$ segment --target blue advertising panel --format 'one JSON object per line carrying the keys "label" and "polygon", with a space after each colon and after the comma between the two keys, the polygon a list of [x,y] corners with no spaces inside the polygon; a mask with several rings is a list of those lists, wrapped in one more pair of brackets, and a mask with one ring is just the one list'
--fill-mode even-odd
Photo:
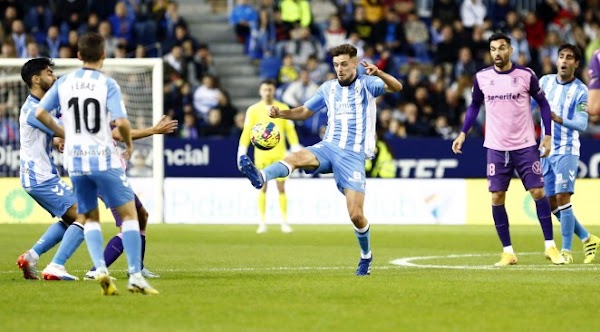
{"label": "blue advertising panel", "polygon": [[[463,154],[455,155],[451,150],[452,141],[435,138],[416,138],[402,139],[398,138],[390,141],[390,146],[393,151],[397,167],[397,177],[402,178],[486,178],[486,150],[483,146],[483,140],[479,138],[468,138],[463,147]],[[233,137],[223,139],[207,139],[195,140],[165,139],[165,169],[167,177],[236,177],[241,176],[236,167],[236,157],[238,140]],[[585,138],[582,142],[580,168],[579,176],[596,178],[600,177],[600,141]],[[318,142],[317,138],[308,139],[301,138],[302,144],[309,145]]]}
{"label": "blue advertising panel", "polygon": [[[468,138],[463,147],[463,154],[455,155],[451,150],[451,141],[434,138],[417,138],[401,139],[390,140],[389,145],[393,151],[397,169],[397,177],[402,178],[485,178],[486,164],[485,166],[486,151],[483,147],[483,140],[478,138]],[[194,140],[187,140],[176,138],[165,138],[164,152],[165,170],[165,177],[237,177],[241,176],[236,166],[236,161],[238,138],[210,138]],[[581,150],[581,158],[579,166],[579,177],[592,178],[600,178],[600,141],[591,139],[582,139]],[[0,176],[5,177],[19,176],[19,144],[0,144]],[[310,145],[319,141],[317,137],[310,138],[302,137],[301,142],[305,145]],[[58,153],[54,153],[54,158],[60,165],[62,158]]]}

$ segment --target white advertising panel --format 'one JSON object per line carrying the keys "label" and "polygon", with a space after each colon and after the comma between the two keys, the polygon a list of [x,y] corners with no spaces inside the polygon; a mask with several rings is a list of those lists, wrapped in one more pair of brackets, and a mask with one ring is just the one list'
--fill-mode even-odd
{"label": "white advertising panel", "polygon": [[[466,219],[466,185],[463,179],[433,180],[407,179],[368,179],[365,200],[365,215],[371,224],[464,224]],[[257,207],[258,193],[246,179],[234,178],[166,178],[164,187],[165,223],[253,224],[257,223],[259,219]],[[288,204],[288,222],[296,224],[350,224],[344,196],[339,192],[333,178],[311,179],[295,179],[286,180],[286,189]],[[276,182],[268,182],[267,201],[267,223],[273,223],[281,220]]]}

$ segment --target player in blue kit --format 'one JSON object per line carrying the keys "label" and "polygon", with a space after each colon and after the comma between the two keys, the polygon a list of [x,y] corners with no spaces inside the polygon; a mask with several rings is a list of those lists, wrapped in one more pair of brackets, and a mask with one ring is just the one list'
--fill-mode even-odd
{"label": "player in blue kit", "polygon": [[[50,226],[33,247],[18,258],[17,264],[22,271],[25,279],[39,279],[36,267],[39,257],[63,240],[50,265],[43,271],[44,279],[53,280],[77,280],[77,277],[69,274],[64,267],[65,262],[74,252],[83,240],[83,222],[82,217],[77,215],[77,201],[73,190],[61,180],[51,154],[54,132],[35,118],[35,112],[40,100],[51,87],[57,79],[52,70],[53,62],[47,58],[36,58],[28,61],[22,66],[21,73],[22,79],[30,89],[30,93],[21,109],[20,118],[20,135],[21,139],[20,154],[20,177],[22,188],[41,206],[53,216],[57,216],[61,219]],[[57,109],[52,109],[49,116],[53,122],[57,123]]]}
{"label": "player in blue kit", "polygon": [[[76,193],[78,205],[78,213],[85,215],[84,235],[91,258],[99,273],[99,279],[104,296],[117,294],[116,286],[110,277],[103,255],[103,238],[99,221],[98,195],[102,196],[108,207],[115,208],[124,221],[122,226],[123,244],[127,257],[129,276],[128,291],[146,294],[159,294],[156,290],[149,285],[141,273],[141,246],[140,231],[134,199],[134,194],[121,165],[119,152],[113,142],[111,123],[115,124],[127,148],[126,153],[129,157],[133,150],[133,145],[129,123],[118,83],[100,71],[105,57],[103,37],[96,33],[90,32],[79,38],[78,45],[78,57],[83,63],[83,67],[58,79],[41,100],[34,116],[58,136],[65,138],[64,152],[66,165]],[[55,122],[47,110],[61,109],[64,129]]]}
{"label": "player in blue kit", "polygon": [[578,47],[570,44],[564,44],[558,49],[557,74],[544,75],[540,80],[540,85],[546,95],[552,110],[552,149],[549,156],[541,161],[545,185],[545,190],[549,198],[551,209],[561,222],[562,244],[561,254],[567,264],[572,263],[574,258],[571,253],[573,233],[577,235],[583,243],[585,255],[584,264],[588,264],[592,262],[600,245],[600,238],[588,232],[575,217],[571,201],[571,197],[574,192],[575,180],[577,176],[580,151],[579,133],[587,128],[588,120],[587,106],[588,98],[588,90],[584,83],[575,77],[575,71],[579,66],[582,55]]}
{"label": "player in blue kit", "polygon": [[314,145],[290,154],[281,161],[274,163],[259,171],[246,155],[242,155],[238,161],[241,172],[248,177],[255,188],[260,189],[266,181],[287,176],[297,167],[317,173],[333,173],[338,189],[345,195],[349,215],[354,227],[361,253],[361,257],[355,275],[365,276],[370,274],[372,259],[370,240],[369,224],[363,213],[365,189],[365,159],[373,157],[375,148],[376,110],[376,97],[386,92],[398,92],[402,90],[402,84],[392,76],[380,70],[374,65],[363,62],[367,75],[357,73],[358,64],[356,48],[347,43],[330,49],[337,78],[323,83],[315,94],[302,106],[289,110],[281,110],[273,105],[269,111],[269,117],[296,120],[306,120],[316,112],[326,108],[328,119],[327,129],[322,141]]}

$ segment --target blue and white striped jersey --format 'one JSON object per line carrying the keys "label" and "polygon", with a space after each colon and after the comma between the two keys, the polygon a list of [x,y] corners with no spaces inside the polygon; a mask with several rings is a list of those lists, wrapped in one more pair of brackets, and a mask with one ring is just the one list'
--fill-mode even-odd
{"label": "blue and white striped jersey", "polygon": [[112,138],[111,123],[115,119],[127,117],[125,107],[122,100],[120,87],[116,81],[97,70],[81,68],[58,79],[40,102],[40,107],[47,110],[60,107],[65,133],[65,163],[70,175],[85,174],[109,170],[122,167],[119,155]]}
{"label": "blue and white striped jersey", "polygon": [[374,154],[376,138],[376,98],[385,92],[385,84],[379,77],[366,75],[358,75],[353,83],[347,86],[340,85],[337,79],[331,80],[322,84],[314,96],[305,102],[305,106],[312,111],[317,111],[326,107],[328,118],[327,129],[323,140],[337,145],[343,149],[359,153],[364,153],[367,158],[372,158]]}
{"label": "blue and white striped jersey", "polygon": [[[58,172],[51,155],[53,131],[45,126],[35,118],[35,112],[39,104],[39,100],[36,96],[29,95],[26,100],[21,109],[19,120],[20,126],[20,175],[21,185],[26,188],[35,186],[58,176]],[[49,109],[49,112],[58,123],[56,116],[57,112],[56,109]]]}
{"label": "blue and white striped jersey", "polygon": [[[576,112],[587,112],[588,89],[583,82],[577,79],[565,84],[558,82],[556,73],[543,76],[540,80],[540,85],[546,96],[552,111],[564,119],[572,119],[577,116]],[[580,148],[579,131],[554,122],[552,122],[552,150],[550,155],[563,155],[567,154],[574,155],[580,155]],[[587,113],[585,115],[587,120]]]}

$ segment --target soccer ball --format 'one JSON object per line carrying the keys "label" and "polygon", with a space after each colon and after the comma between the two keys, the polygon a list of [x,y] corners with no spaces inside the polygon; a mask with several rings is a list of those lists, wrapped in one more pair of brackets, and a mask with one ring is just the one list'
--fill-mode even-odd
{"label": "soccer ball", "polygon": [[279,143],[280,139],[280,131],[272,121],[267,123],[258,123],[253,126],[251,131],[250,138],[252,144],[257,148],[261,150],[269,150],[275,147]]}

